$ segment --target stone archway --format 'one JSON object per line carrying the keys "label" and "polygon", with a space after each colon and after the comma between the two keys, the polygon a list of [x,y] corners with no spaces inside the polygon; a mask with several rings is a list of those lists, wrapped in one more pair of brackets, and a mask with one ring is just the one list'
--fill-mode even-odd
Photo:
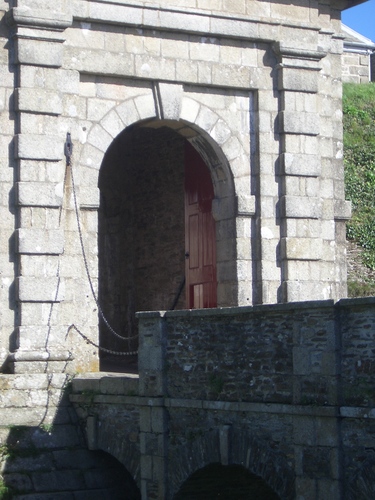
{"label": "stone archway", "polygon": [[91,481],[99,487],[102,486],[102,489],[92,490],[87,492],[87,497],[95,498],[111,498],[111,500],[141,500],[141,493],[136,481],[132,475],[122,463],[108,452],[100,450],[96,451],[91,451],[92,461],[96,461],[100,465],[102,469],[86,472],[86,476],[91,474]]}
{"label": "stone archway", "polygon": [[[131,217],[131,208],[124,205],[125,189],[120,188],[121,184],[129,184],[121,167],[115,168],[120,162],[114,158],[127,156],[130,150],[134,154],[135,142],[141,152],[146,151],[141,144],[148,142],[138,138],[134,143],[133,138],[145,134],[149,136],[165,133],[165,142],[175,143],[189,140],[209,168],[211,174],[215,195],[212,205],[212,211],[216,224],[217,264],[217,306],[233,306],[251,302],[252,288],[250,237],[250,190],[250,177],[243,176],[248,159],[248,153],[242,141],[220,115],[201,102],[197,102],[182,91],[182,87],[158,84],[163,90],[133,97],[107,112],[87,133],[80,155],[80,208],[105,210],[112,220],[108,225],[108,234],[116,226],[120,207],[123,212],[128,211],[128,221]],[[141,307],[131,303],[130,292],[126,304],[120,296],[113,300],[107,292],[111,289],[111,276],[104,276],[108,283],[102,289],[101,297],[106,296],[114,305],[116,319],[109,317],[109,323],[123,335],[125,329],[131,338],[136,327],[133,311],[138,310],[150,310],[168,309],[173,297],[176,297],[182,274],[174,271],[172,288],[164,291],[164,299],[160,301],[160,294],[154,294],[155,301],[145,301]],[[125,347],[124,342],[113,337],[112,342],[104,347],[116,351],[131,351],[136,348],[136,343],[129,341]],[[117,258],[109,261],[112,276],[119,280]],[[128,268],[125,274],[131,282],[131,263],[132,259],[128,258]],[[241,189],[241,196],[236,196],[236,189]],[[103,272],[98,281],[103,284]],[[152,177],[144,174],[148,182]],[[101,241],[101,251],[106,247]],[[99,342],[103,347],[103,335]],[[116,251],[119,256],[120,249],[118,245]],[[101,221],[101,229],[106,225]],[[100,190],[94,188],[100,184]],[[248,187],[243,189],[246,182]]]}
{"label": "stone archway", "polygon": [[285,500],[293,500],[295,496],[295,478],[294,473],[288,464],[286,458],[283,453],[272,448],[264,441],[255,436],[245,428],[224,425],[219,429],[215,429],[198,436],[187,447],[186,445],[176,448],[171,452],[169,478],[170,497],[174,498],[181,489],[183,484],[197,471],[202,470],[210,464],[220,464],[224,466],[239,466],[252,475],[247,477],[249,482],[261,480],[261,489],[267,491],[272,491],[276,498],[281,498]]}
{"label": "stone archway", "polygon": [[[192,127],[174,122],[159,120],[138,123],[125,129],[112,143],[104,156],[99,177],[100,198],[98,242],[99,250],[99,299],[105,317],[114,330],[129,341],[121,340],[108,334],[108,329],[102,319],[100,325],[100,345],[109,351],[137,351],[137,326],[135,316],[135,311],[181,309],[186,308],[184,285],[185,277],[185,241],[184,170],[186,144],[188,140],[210,169],[215,194],[213,214],[220,233],[217,242],[219,252],[225,246],[225,256],[216,263],[219,274],[227,262],[227,255],[235,256],[235,239],[228,236],[230,224],[234,225],[234,214],[222,209],[220,205],[234,199],[231,177],[225,176],[225,167],[207,140]],[[112,356],[105,354],[101,356],[103,369],[111,369]],[[227,293],[220,305],[232,305]],[[232,276],[231,293],[235,285],[235,276]],[[223,280],[218,284],[224,287],[228,284]]]}

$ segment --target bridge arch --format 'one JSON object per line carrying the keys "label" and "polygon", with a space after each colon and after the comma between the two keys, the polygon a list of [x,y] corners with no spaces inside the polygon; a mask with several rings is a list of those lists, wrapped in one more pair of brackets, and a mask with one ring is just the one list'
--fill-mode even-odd
{"label": "bridge arch", "polygon": [[247,498],[255,498],[258,500],[280,500],[280,498],[266,483],[263,479],[250,472],[245,467],[236,464],[224,465],[218,463],[208,465],[192,474],[183,484],[178,492],[173,498],[175,500],[182,500],[194,498],[196,500],[211,500],[219,498],[226,500],[233,500]]}
{"label": "bridge arch", "polygon": [[267,442],[258,438],[246,429],[224,426],[224,429],[214,429],[199,436],[189,445],[184,444],[173,451],[170,461],[171,467],[169,479],[170,491],[170,498],[174,498],[188,478],[192,476],[196,471],[204,469],[210,464],[235,465],[241,466],[255,476],[261,478],[268,487],[277,495],[284,500],[292,500],[295,496],[295,481],[294,474],[282,452],[271,449]]}
{"label": "bridge arch", "polygon": [[[126,470],[125,475],[134,494],[134,500],[138,498],[137,492],[140,488],[140,452],[138,440],[138,419],[130,412],[124,410],[124,418],[126,425],[117,426],[116,421],[120,417],[119,414],[105,413],[100,416],[100,421],[95,420],[95,443],[94,448],[109,455],[118,461]],[[117,432],[113,432],[115,428]],[[131,477],[134,483],[132,484]]]}

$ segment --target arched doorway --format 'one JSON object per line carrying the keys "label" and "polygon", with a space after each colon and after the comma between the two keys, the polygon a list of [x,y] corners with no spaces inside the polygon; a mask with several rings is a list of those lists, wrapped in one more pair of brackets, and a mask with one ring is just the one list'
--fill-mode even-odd
{"label": "arched doorway", "polygon": [[193,473],[183,484],[177,494],[174,496],[174,500],[245,500],[249,499],[264,500],[280,500],[280,497],[267,485],[263,479],[250,472],[242,466],[238,465],[229,465],[225,466],[219,463],[215,463],[206,466]]}
{"label": "arched doorway", "polygon": [[[123,341],[112,334],[101,319],[100,324],[100,346],[113,351],[135,351],[137,347],[137,328],[135,311],[182,309],[193,307],[216,307],[216,256],[215,223],[212,214],[212,203],[214,192],[210,171],[202,158],[185,137],[156,121],[157,127],[136,125],[124,130],[109,147],[102,164],[99,177],[99,185],[101,196],[99,215],[99,300],[105,316],[112,328],[120,335],[129,340]],[[111,369],[111,355],[101,353],[101,369]],[[195,213],[186,218],[185,211],[194,197],[196,198]]]}

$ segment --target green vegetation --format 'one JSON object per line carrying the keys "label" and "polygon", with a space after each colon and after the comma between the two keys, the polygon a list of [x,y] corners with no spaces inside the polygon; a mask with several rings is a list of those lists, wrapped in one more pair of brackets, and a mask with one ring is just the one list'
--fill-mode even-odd
{"label": "green vegetation", "polygon": [[0,460],[4,460],[10,457],[11,453],[10,454],[9,446],[6,444],[4,444],[0,446]]}
{"label": "green vegetation", "polygon": [[53,424],[49,423],[51,424],[40,424],[40,426],[39,427],[45,432],[49,434],[51,434],[53,432],[54,428]]}
{"label": "green vegetation", "polygon": [[[375,295],[375,170],[375,83],[358,85],[354,84],[344,84],[343,103],[344,116],[343,120],[344,130],[344,158],[346,198],[352,201],[353,215],[347,226],[347,238],[362,248],[359,259],[353,261],[358,267],[362,267],[362,271],[355,272],[348,282],[348,296],[353,297]],[[368,271],[363,272],[366,266]]]}
{"label": "green vegetation", "polygon": [[[343,122],[344,128],[344,155],[346,198],[352,201],[353,215],[347,226],[347,238],[354,241],[364,249],[362,256],[364,264],[371,269],[375,269],[375,83],[358,85],[354,84],[344,84],[343,105],[344,118]],[[372,285],[367,282],[367,287]]]}
{"label": "green vegetation", "polygon": [[12,493],[10,488],[6,486],[4,482],[0,478],[0,500],[10,500],[12,497]]}
{"label": "green vegetation", "polygon": [[375,296],[375,281],[370,279],[362,281],[356,281],[352,280],[348,281],[348,297],[364,297]]}

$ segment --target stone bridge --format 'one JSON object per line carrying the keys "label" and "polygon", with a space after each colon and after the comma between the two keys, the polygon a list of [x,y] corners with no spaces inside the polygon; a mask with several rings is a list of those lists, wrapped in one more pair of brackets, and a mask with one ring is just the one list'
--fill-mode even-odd
{"label": "stone bridge", "polygon": [[[139,376],[99,374],[80,375],[74,379],[71,400],[81,420],[85,422],[89,448],[103,450],[117,458],[133,477],[141,492],[142,499],[200,498],[194,487],[211,484],[210,467],[216,467],[221,477],[226,477],[226,471],[235,471],[250,481],[257,481],[265,491],[256,498],[306,499],[370,499],[375,495],[375,395],[373,381],[374,372],[375,298],[367,299],[298,303],[282,305],[186,311],[139,313]],[[203,498],[216,498],[212,490]]]}

